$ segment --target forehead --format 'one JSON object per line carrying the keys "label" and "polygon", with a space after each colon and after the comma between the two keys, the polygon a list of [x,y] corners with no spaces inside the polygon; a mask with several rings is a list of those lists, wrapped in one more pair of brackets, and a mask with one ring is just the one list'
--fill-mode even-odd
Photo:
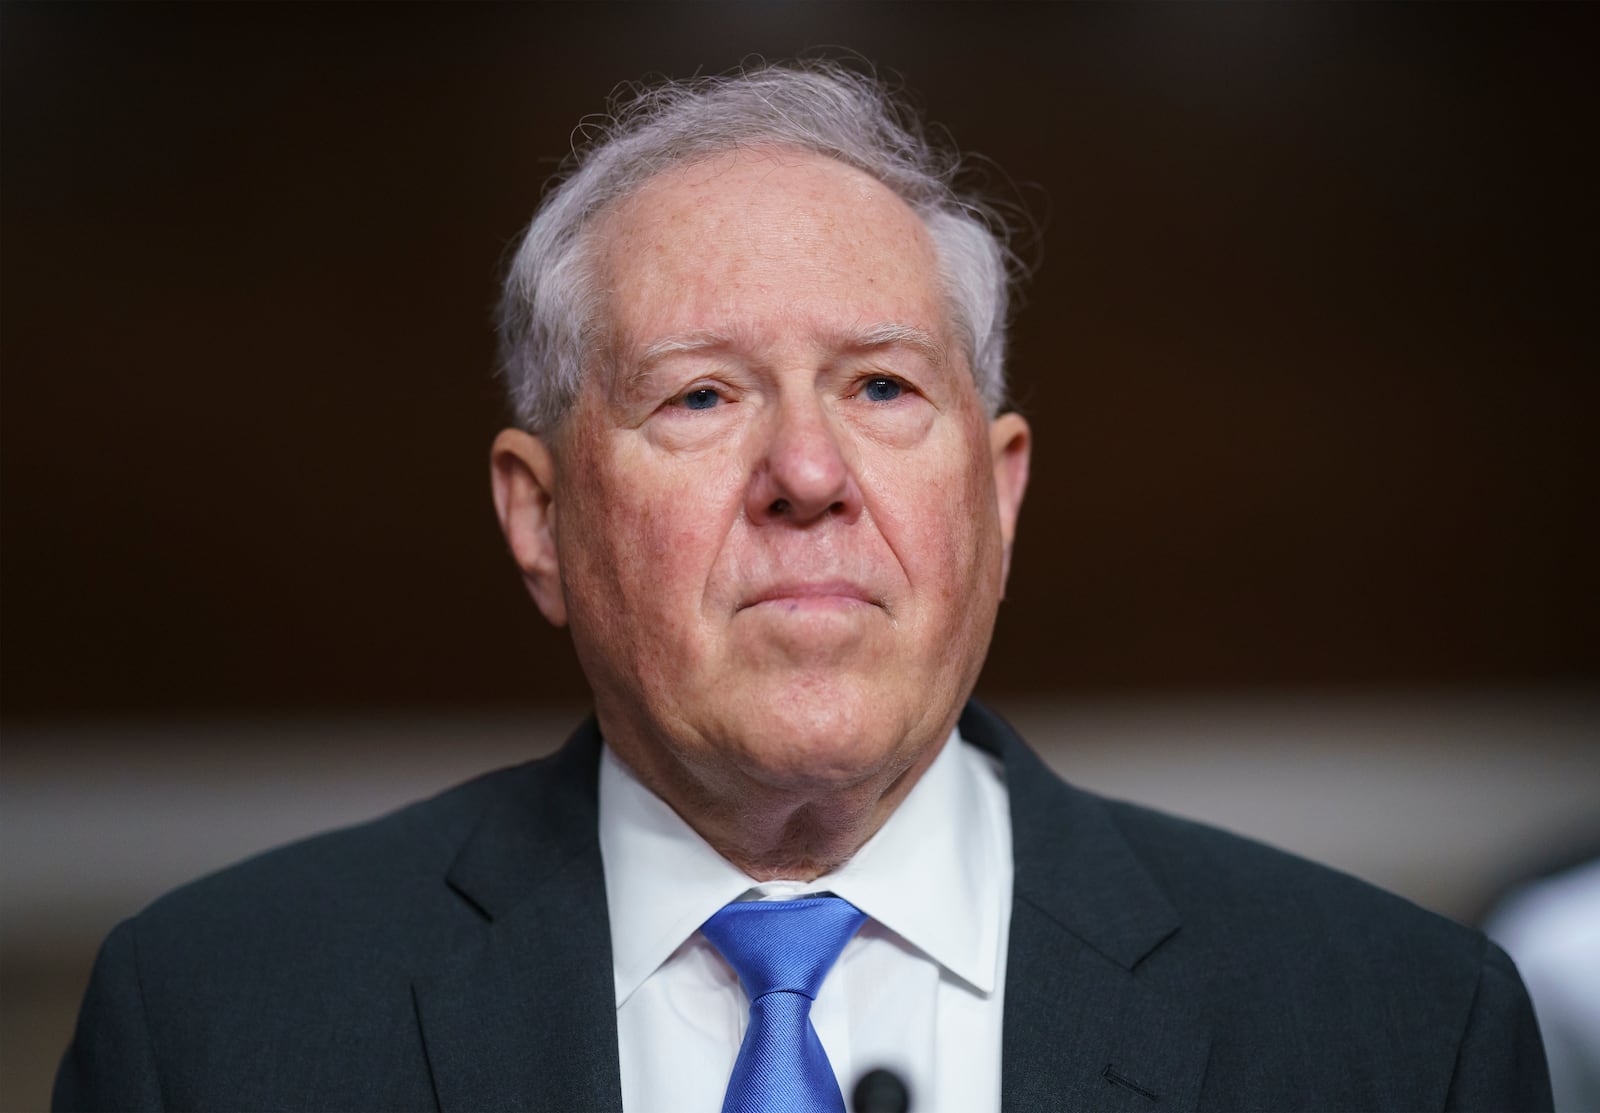
{"label": "forehead", "polygon": [[940,292],[936,252],[922,220],[901,198],[868,174],[821,155],[785,149],[739,150],[666,171],[649,181],[609,215],[597,231],[602,272],[616,337],[637,351],[672,333],[707,331],[759,338],[800,332],[821,336],[892,324],[948,336],[947,310]]}

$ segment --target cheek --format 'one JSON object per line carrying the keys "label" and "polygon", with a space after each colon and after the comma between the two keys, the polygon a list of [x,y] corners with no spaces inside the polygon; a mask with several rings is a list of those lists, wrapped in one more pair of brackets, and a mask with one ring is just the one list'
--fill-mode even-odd
{"label": "cheek", "polygon": [[969,440],[910,458],[894,455],[876,460],[866,483],[880,529],[918,594],[945,608],[939,615],[928,615],[929,621],[959,624],[981,593],[998,588],[999,544],[992,481],[983,458],[974,456]]}
{"label": "cheek", "polygon": [[707,578],[727,534],[730,515],[737,515],[738,502],[729,498],[730,481],[699,467],[663,468],[657,460],[624,458],[589,470],[575,505],[605,508],[604,513],[582,521],[577,528],[561,535],[563,564],[570,572],[567,578],[569,601],[588,601],[591,620],[627,624],[613,639],[644,647],[646,643],[683,642],[700,617]]}

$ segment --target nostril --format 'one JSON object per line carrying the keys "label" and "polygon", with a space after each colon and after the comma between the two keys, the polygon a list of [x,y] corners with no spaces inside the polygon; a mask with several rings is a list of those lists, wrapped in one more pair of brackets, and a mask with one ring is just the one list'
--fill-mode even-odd
{"label": "nostril", "polygon": [[784,498],[777,498],[769,505],[769,512],[775,515],[781,516],[789,512],[791,505],[788,499]]}

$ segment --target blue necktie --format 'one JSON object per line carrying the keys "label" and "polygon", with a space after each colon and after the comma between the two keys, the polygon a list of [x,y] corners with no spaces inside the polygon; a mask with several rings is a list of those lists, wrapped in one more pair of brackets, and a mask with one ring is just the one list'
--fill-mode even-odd
{"label": "blue necktie", "polygon": [[847,942],[868,917],[842,898],[826,896],[785,901],[755,901],[730,903],[704,923],[701,930],[736,971],[751,1003],[750,1020],[724,1098],[723,1113],[775,1113],[791,1111],[843,1113],[844,1103],[839,1085],[809,1016],[816,993]]}

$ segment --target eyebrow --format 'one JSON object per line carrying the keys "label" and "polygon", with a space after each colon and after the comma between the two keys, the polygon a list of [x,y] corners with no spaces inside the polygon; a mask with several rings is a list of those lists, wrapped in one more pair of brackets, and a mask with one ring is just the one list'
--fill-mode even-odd
{"label": "eyebrow", "polygon": [[713,330],[697,330],[667,337],[650,344],[640,353],[636,363],[637,370],[643,371],[666,357],[684,353],[690,353],[734,346],[735,338],[729,334]]}
{"label": "eyebrow", "polygon": [[[924,329],[888,321],[857,330],[841,330],[826,338],[836,351],[856,353],[897,346],[910,347],[934,362],[943,362],[947,348],[935,335]],[[709,330],[693,330],[663,338],[647,346],[639,355],[633,371],[628,377],[634,379],[648,371],[653,365],[670,356],[744,346],[755,347],[746,334]]]}
{"label": "eyebrow", "polygon": [[867,329],[847,338],[847,342],[839,346],[845,350],[863,351],[896,346],[909,347],[919,352],[931,361],[937,363],[942,362],[946,355],[946,347],[934,334],[917,327],[894,323],[884,323]]}

